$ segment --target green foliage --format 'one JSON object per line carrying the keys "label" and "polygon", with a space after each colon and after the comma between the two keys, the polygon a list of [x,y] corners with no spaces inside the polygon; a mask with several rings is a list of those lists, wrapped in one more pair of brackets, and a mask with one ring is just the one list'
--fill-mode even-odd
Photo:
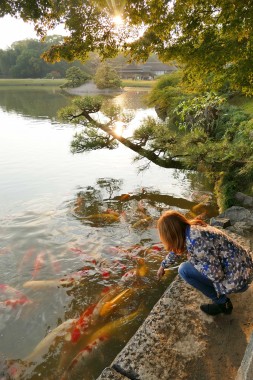
{"label": "green foliage", "polygon": [[215,136],[219,121],[219,115],[221,112],[221,107],[226,100],[225,98],[209,92],[206,96],[198,96],[187,100],[182,102],[174,109],[174,113],[179,117],[178,125],[179,129],[191,129],[189,130],[197,129],[205,131],[209,137]]}
{"label": "green foliage", "polygon": [[89,76],[83,71],[78,67],[74,66],[72,66],[66,70],[66,72],[65,76],[68,81],[64,86],[65,87],[77,87],[85,83],[89,78]]}
{"label": "green foliage", "polygon": [[[5,50],[0,50],[0,73],[1,77],[6,78],[12,77],[13,78],[50,78],[65,77],[66,70],[74,65],[64,61],[53,63],[45,62],[41,55],[55,43],[60,43],[64,37],[55,35],[47,38],[42,42],[35,39],[30,39],[16,42],[11,45],[11,47]],[[75,66],[86,72],[89,75],[94,75],[97,66],[99,61],[97,55],[91,54],[85,63],[83,64],[77,61],[74,62]]]}
{"label": "green foliage", "polygon": [[164,75],[158,78],[154,86],[150,92],[148,96],[148,103],[150,106],[154,106],[159,116],[163,119],[169,116],[173,124],[175,116],[174,111],[175,107],[184,100],[190,96],[183,87],[181,82],[182,78],[182,72],[178,70],[172,73]]}
{"label": "green foliage", "polygon": [[98,67],[98,68],[95,75],[94,80],[95,83],[99,89],[114,88],[120,88],[122,84],[121,80],[117,72],[114,68],[107,64],[103,64]]}

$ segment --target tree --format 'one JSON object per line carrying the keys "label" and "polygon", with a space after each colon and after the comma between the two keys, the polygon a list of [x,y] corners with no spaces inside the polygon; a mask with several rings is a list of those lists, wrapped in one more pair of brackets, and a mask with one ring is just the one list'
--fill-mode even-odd
{"label": "tree", "polygon": [[[176,116],[172,124],[169,119],[164,122],[149,117],[134,131],[131,137],[126,138],[117,133],[116,125],[119,119],[126,127],[129,120],[128,115],[122,114],[119,108],[114,106],[107,109],[102,103],[102,99],[98,97],[75,98],[70,106],[60,111],[59,116],[62,120],[83,126],[83,130],[75,135],[71,145],[72,153],[79,153],[97,149],[115,149],[121,143],[138,154],[137,159],[148,159],[141,169],[147,168],[151,162],[162,167],[202,171],[216,182],[218,192],[222,187],[227,197],[219,207],[223,208],[230,205],[233,193],[241,183],[249,184],[253,177],[252,122],[247,115],[233,107],[228,105],[225,98],[208,94],[204,96],[191,98],[179,103],[175,111]],[[92,115],[99,111],[105,113],[104,123],[99,121]]]}
{"label": "tree", "polygon": [[98,68],[95,75],[94,80],[95,83],[99,89],[112,88],[120,88],[122,84],[121,80],[117,72],[114,68],[107,64],[101,64]]}
{"label": "tree", "polygon": [[[167,146],[163,148],[152,142],[152,137],[149,133],[157,134],[161,139],[166,140],[165,133],[166,126],[162,124],[157,124],[152,118],[148,119],[148,123],[145,127],[148,131],[140,134],[136,133],[132,138],[126,138],[117,133],[117,123],[119,120],[126,126],[132,115],[123,114],[119,108],[115,106],[107,108],[102,106],[103,102],[101,98],[97,96],[93,97],[87,96],[73,99],[71,105],[60,110],[58,116],[60,120],[74,124],[78,124],[84,127],[80,133],[76,133],[71,144],[71,149],[73,153],[80,153],[100,149],[114,149],[121,143],[138,154],[138,157],[146,158],[150,161],[162,167],[183,169],[182,163],[176,157],[169,154]],[[104,123],[97,121],[91,114],[103,111],[106,120]],[[149,137],[151,141],[150,144]]]}
{"label": "tree", "polygon": [[[69,35],[62,42],[54,44],[43,57],[49,61],[57,61],[63,58],[67,60],[86,59],[88,52],[98,52],[102,58],[114,57],[118,51],[124,51],[135,60],[146,60],[151,53],[156,53],[162,61],[175,61],[184,69],[185,77],[189,83],[198,84],[200,88],[220,88],[229,84],[233,90],[238,90],[248,94],[253,94],[252,77],[253,57],[252,53],[253,31],[253,5],[252,1],[228,0],[177,0],[173,1],[163,0],[158,1],[150,0],[145,1],[135,0],[117,1],[110,2],[103,0],[67,0],[60,2],[45,0],[3,0],[0,6],[0,15],[9,14],[19,16],[26,20],[34,21],[36,29],[41,36],[45,35],[47,30],[53,27],[60,22],[64,22]],[[121,25],[116,24],[114,16],[119,14],[125,19]]]}
{"label": "tree", "polygon": [[75,66],[71,67],[66,70],[66,78],[68,81],[65,85],[65,87],[77,87],[84,83],[88,80],[89,76],[83,71],[79,68]]}
{"label": "tree", "polygon": [[94,75],[99,61],[96,54],[90,54],[87,60],[84,64],[79,61],[74,61],[72,64],[63,60],[54,64],[44,61],[40,56],[53,44],[60,43],[62,40],[62,36],[54,35],[46,38],[44,42],[42,42],[36,39],[28,39],[15,42],[6,50],[0,50],[0,72],[2,77],[9,77],[22,78],[26,77],[41,78],[46,77],[50,78],[55,77],[65,77],[65,73],[68,68],[74,65],[89,75]]}

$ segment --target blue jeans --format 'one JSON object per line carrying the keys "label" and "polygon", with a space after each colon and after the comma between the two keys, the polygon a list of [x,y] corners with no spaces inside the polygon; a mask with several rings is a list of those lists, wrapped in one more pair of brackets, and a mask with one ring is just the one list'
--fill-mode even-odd
{"label": "blue jeans", "polygon": [[213,285],[213,282],[205,276],[200,273],[189,261],[188,261],[181,263],[178,269],[178,272],[181,278],[182,278],[189,284],[200,291],[206,296],[211,299],[214,303],[218,304],[222,304],[226,302],[228,299],[224,293],[224,295],[220,295],[218,296],[216,291]]}

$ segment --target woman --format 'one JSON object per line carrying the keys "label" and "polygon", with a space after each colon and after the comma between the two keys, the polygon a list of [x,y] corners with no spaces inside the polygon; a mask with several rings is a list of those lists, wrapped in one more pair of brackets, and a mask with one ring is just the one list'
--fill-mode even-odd
{"label": "woman", "polygon": [[214,302],[211,304],[204,304],[200,306],[201,310],[207,314],[212,315],[216,315],[221,313],[228,314],[232,312],[233,306],[227,294],[247,291],[253,271],[253,263],[250,254],[234,240],[218,229],[207,225],[200,219],[188,220],[181,214],[175,211],[167,211],[158,219],[158,231],[162,242],[166,250],[171,251],[162,262],[157,274],[159,279],[164,275],[165,269],[174,263],[178,255],[187,254],[187,261],[180,265],[178,271],[180,276],[189,284],[200,291]]}

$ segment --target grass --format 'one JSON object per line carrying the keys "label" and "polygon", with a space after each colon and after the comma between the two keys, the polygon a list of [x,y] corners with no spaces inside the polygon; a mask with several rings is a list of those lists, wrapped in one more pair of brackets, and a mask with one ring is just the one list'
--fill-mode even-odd
{"label": "grass", "polygon": [[32,79],[28,78],[26,79],[0,79],[0,86],[6,86],[4,87],[11,86],[53,86],[58,87],[66,82],[66,78],[58,79],[44,79],[37,78],[39,79]]}
{"label": "grass", "polygon": [[[17,86],[24,86],[35,87],[39,86],[50,87],[59,87],[65,83],[66,83],[66,79],[65,78],[57,79],[49,79],[41,78],[33,79],[29,78],[21,79],[14,78],[16,79],[0,79],[0,87]],[[151,88],[154,84],[157,81],[153,80],[138,80],[129,79],[125,80],[122,80],[122,87],[128,87],[147,88]]]}
{"label": "grass", "polygon": [[243,96],[242,95],[238,95],[236,96],[235,96],[229,100],[229,103],[240,108],[245,112],[248,113],[252,118],[253,116],[253,96],[252,98]]}
{"label": "grass", "polygon": [[123,80],[122,81],[122,87],[149,87],[149,88],[153,86],[154,85],[156,81],[154,80],[137,80],[129,79],[125,79]]}

